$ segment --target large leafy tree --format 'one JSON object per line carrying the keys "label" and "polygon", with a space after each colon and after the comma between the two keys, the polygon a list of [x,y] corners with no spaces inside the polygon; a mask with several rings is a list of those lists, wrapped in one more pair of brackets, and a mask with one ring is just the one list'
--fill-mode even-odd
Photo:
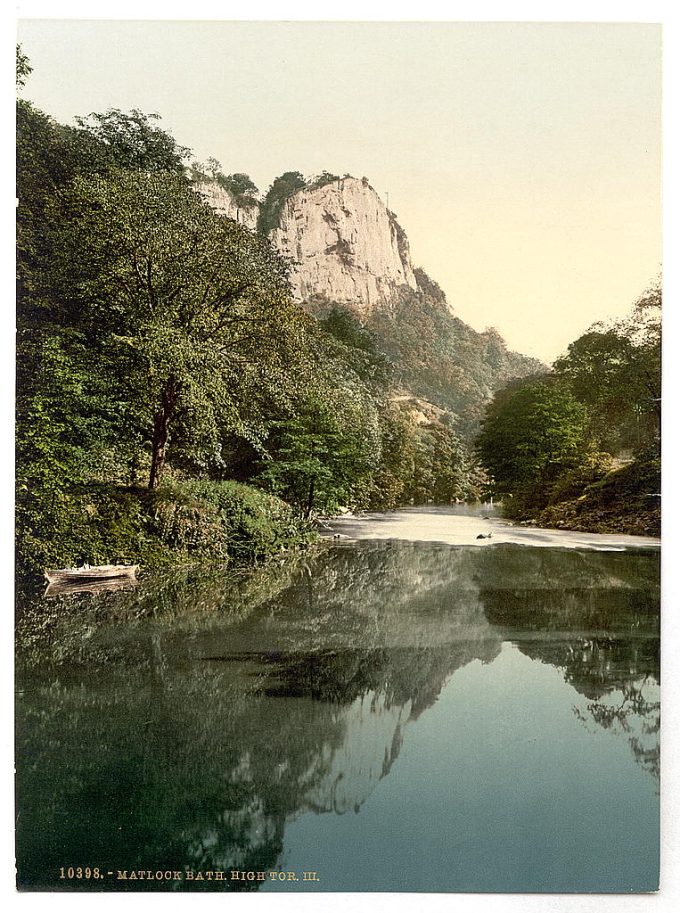
{"label": "large leafy tree", "polygon": [[259,479],[259,483],[296,505],[305,516],[310,516],[317,509],[328,511],[360,499],[380,459],[381,447],[377,410],[369,395],[360,385],[336,376],[334,389],[323,376],[315,381],[309,393],[300,397],[296,404],[295,412],[272,426]]}
{"label": "large leafy tree", "polygon": [[72,324],[87,328],[106,366],[135,408],[136,419],[151,451],[149,487],[157,486],[165,465],[167,445],[180,412],[184,417],[183,427],[195,435],[194,446],[213,451],[216,459],[221,430],[227,426],[248,433],[240,417],[239,397],[255,363],[265,367],[272,378],[290,362],[302,325],[298,308],[291,302],[285,267],[268,243],[211,211],[177,174],[113,171],[103,178],[75,180],[65,202],[66,222],[55,226],[53,282]]}
{"label": "large leafy tree", "polygon": [[539,376],[526,381],[516,382],[497,394],[488,407],[477,444],[482,463],[493,477],[496,489],[501,494],[518,495],[527,500],[544,496],[550,484],[564,471],[577,463],[586,445],[587,414],[585,406],[577,400],[565,385],[548,376]]}
{"label": "large leafy tree", "polygon": [[134,169],[150,173],[173,172],[184,176],[186,165],[192,150],[177,143],[173,137],[159,126],[160,116],[154,113],[146,114],[136,108],[127,113],[117,109],[110,109],[103,113],[92,113],[86,117],[75,118],[80,130],[83,146],[88,140],[92,167],[106,167]]}
{"label": "large leafy tree", "polygon": [[657,282],[640,297],[627,318],[608,325],[596,325],[570,345],[566,355],[555,361],[555,373],[566,382],[574,396],[588,407],[591,434],[601,448],[615,454],[628,451],[640,454],[649,453],[658,447],[660,427],[661,343],[661,287]]}

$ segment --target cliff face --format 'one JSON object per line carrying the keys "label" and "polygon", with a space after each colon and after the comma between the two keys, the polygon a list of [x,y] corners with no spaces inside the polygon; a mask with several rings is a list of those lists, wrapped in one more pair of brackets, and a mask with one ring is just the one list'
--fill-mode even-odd
{"label": "cliff face", "polygon": [[[315,316],[323,318],[338,306],[349,311],[371,332],[394,367],[396,403],[422,427],[449,422],[464,441],[473,441],[486,406],[493,393],[512,379],[546,369],[537,361],[509,351],[496,331],[477,332],[456,317],[441,288],[420,269],[414,269],[405,232],[366,179],[346,178],[312,182],[280,202],[278,221],[267,236],[280,253],[294,262],[290,277],[295,297]],[[256,231],[260,210],[267,211],[267,201],[248,207],[214,181],[196,184],[196,188],[217,211]]]}
{"label": "cliff face", "polygon": [[232,219],[243,225],[251,231],[255,231],[259,212],[259,205],[246,206],[242,204],[228,191],[215,182],[211,181],[195,183],[194,188],[217,213]]}
{"label": "cliff face", "polygon": [[364,316],[378,306],[390,303],[397,288],[405,286],[415,290],[417,286],[406,237],[394,218],[376,193],[364,179],[345,178],[315,188],[303,189],[288,199],[283,207],[278,227],[271,232],[270,238],[279,251],[297,263],[291,279],[298,300],[323,299],[349,306],[359,314]]}

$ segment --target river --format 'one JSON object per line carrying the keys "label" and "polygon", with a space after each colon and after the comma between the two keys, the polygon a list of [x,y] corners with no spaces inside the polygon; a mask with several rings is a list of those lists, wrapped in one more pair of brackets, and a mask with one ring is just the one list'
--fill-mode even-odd
{"label": "river", "polygon": [[20,604],[17,643],[18,882],[27,890],[492,891],[649,891],[657,887],[659,845],[659,541],[623,536],[599,536],[513,527],[483,509],[420,508],[332,521],[321,547],[278,564],[243,573],[193,567],[146,576],[135,589],[32,599]]}

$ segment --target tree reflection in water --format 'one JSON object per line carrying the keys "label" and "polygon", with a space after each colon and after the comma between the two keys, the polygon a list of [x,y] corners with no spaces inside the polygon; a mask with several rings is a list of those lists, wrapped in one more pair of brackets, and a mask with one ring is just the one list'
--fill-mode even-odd
{"label": "tree reflection in water", "polygon": [[593,721],[602,728],[627,738],[632,754],[641,767],[653,776],[658,784],[660,773],[660,748],[659,741],[660,719],[659,682],[647,675],[641,680],[627,682],[622,691],[616,691],[607,696],[609,701],[602,700],[589,703],[587,707],[588,716],[578,707],[574,707],[574,713],[586,725]]}
{"label": "tree reflection in water", "polygon": [[[649,556],[565,552],[504,546],[496,549],[453,548],[419,544],[384,542],[333,547],[294,563],[237,576],[191,570],[143,582],[135,593],[30,601],[20,610],[17,670],[19,683],[18,732],[19,873],[22,885],[52,885],[60,864],[88,860],[103,867],[273,870],[281,857],[286,824],[305,812],[341,814],[358,811],[398,758],[406,728],[432,705],[451,676],[471,661],[492,662],[508,639],[530,658],[559,667],[570,686],[590,698],[588,717],[598,725],[626,735],[637,761],[652,774],[658,773],[658,706],[651,689],[658,680],[657,560]],[[155,882],[114,883],[115,889],[159,889]],[[225,883],[236,890],[257,890],[259,882]],[[210,883],[192,883],[191,889],[215,889]]]}
{"label": "tree reflection in water", "polygon": [[[560,669],[565,679],[577,692],[591,699],[586,712],[575,706],[574,713],[584,724],[593,724],[627,739],[634,759],[659,783],[659,742],[660,716],[659,592],[658,561],[643,553],[589,553],[534,550],[530,556],[523,552],[527,562],[522,564],[515,553],[507,587],[494,574],[494,567],[486,567],[477,578],[484,582],[479,591],[488,620],[526,655]],[[575,572],[568,581],[564,573],[570,569]]]}

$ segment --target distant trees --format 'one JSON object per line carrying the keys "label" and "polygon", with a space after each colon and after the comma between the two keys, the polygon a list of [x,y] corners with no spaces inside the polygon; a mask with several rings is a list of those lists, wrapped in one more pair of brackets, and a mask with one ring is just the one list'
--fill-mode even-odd
{"label": "distant trees", "polygon": [[588,408],[590,433],[601,449],[617,454],[627,451],[636,454],[658,451],[660,438],[661,356],[661,287],[658,281],[646,291],[635,304],[629,316],[608,326],[597,325],[570,345],[567,354],[555,361],[554,372],[566,382],[572,393]]}
{"label": "distant trees", "polygon": [[287,199],[306,186],[306,182],[302,174],[296,171],[284,173],[275,179],[269,189],[262,204],[259,215],[257,228],[259,233],[266,235],[279,224],[280,216]]}
{"label": "distant trees", "polygon": [[[477,444],[482,463],[493,478],[494,491],[513,498],[513,513],[526,513],[562,500],[576,499],[614,469],[616,460],[638,460],[640,467],[628,474],[647,487],[657,471],[660,440],[661,326],[661,289],[658,281],[640,297],[627,318],[607,325],[596,325],[570,345],[566,354],[555,361],[553,374],[512,383],[496,394],[488,409]],[[657,483],[652,483],[654,490],[632,490],[628,482],[628,497],[651,498],[658,496]]]}
{"label": "distant trees", "polygon": [[258,206],[258,188],[248,175],[244,173],[224,174],[221,163],[214,157],[209,157],[204,163],[198,162],[192,162],[190,166],[190,172],[193,180],[200,181],[209,178],[232,195],[239,205],[250,207]]}
{"label": "distant trees", "polygon": [[228,175],[218,174],[216,179],[219,184],[233,195],[237,200],[242,202],[246,200],[253,201],[258,192],[258,188],[246,173],[235,173]]}
{"label": "distant trees", "polygon": [[367,326],[381,341],[382,348],[392,362],[395,381],[414,391],[421,397],[452,414],[455,432],[469,450],[478,432],[484,409],[493,393],[514,377],[527,376],[545,368],[539,361],[508,351],[498,334],[492,331],[478,333],[452,314],[443,292],[421,269],[415,269],[418,289],[403,287],[389,308],[375,309],[367,318]]}

